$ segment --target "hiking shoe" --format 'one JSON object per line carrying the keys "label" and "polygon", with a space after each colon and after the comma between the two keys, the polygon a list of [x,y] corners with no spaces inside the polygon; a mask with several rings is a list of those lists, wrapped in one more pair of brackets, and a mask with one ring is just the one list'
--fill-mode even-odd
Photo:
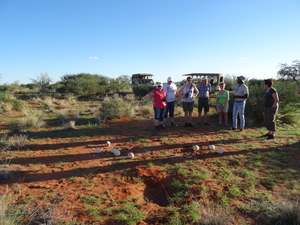
{"label": "hiking shoe", "polygon": [[190,123],[189,122],[188,127],[195,127]]}
{"label": "hiking shoe", "polygon": [[177,127],[179,126],[174,122],[171,122],[171,125]]}
{"label": "hiking shoe", "polygon": [[236,128],[232,127],[231,130],[236,130]]}
{"label": "hiking shoe", "polygon": [[216,125],[221,126],[223,124],[220,122]]}
{"label": "hiking shoe", "polygon": [[159,129],[166,129],[166,126],[163,124],[162,123],[159,127],[161,128]]}
{"label": "hiking shoe", "polygon": [[158,131],[160,131],[160,126],[155,126],[155,130]]}
{"label": "hiking shoe", "polygon": [[260,138],[267,138],[271,135],[268,133],[260,136],[258,137]]}
{"label": "hiking shoe", "polygon": [[184,127],[188,127],[188,123],[185,123]]}
{"label": "hiking shoe", "polygon": [[269,139],[275,139],[275,136],[274,135],[270,135],[266,138]]}

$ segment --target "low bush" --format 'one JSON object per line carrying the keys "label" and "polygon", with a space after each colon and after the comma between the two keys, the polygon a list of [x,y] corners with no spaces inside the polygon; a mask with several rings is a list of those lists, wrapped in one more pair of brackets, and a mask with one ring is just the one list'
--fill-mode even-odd
{"label": "low bush", "polygon": [[24,209],[23,207],[19,205],[15,205],[11,197],[6,195],[1,195],[0,198],[0,224],[7,225],[23,224],[22,223]]}
{"label": "low bush", "polygon": [[259,209],[262,219],[264,222],[264,224],[268,224],[289,225],[296,225],[300,224],[300,204],[299,200],[286,199],[277,203],[275,202],[268,202],[260,203],[262,204],[257,203],[258,205],[257,209]]}
{"label": "low bush", "polygon": [[[298,108],[299,96],[296,92],[298,85],[299,87],[299,82],[296,82],[288,80],[278,80],[274,82],[274,87],[277,91],[279,96],[279,103],[278,118],[279,122],[290,123],[297,121],[298,117],[299,107]],[[263,80],[249,80],[247,84],[249,89],[249,97],[247,100],[245,110],[246,124],[248,127],[247,121],[251,121],[250,125],[257,124],[264,124],[263,105],[263,101],[262,97],[266,91],[263,86]],[[233,95],[235,94],[232,92],[230,92],[229,108],[228,113],[231,118],[234,100]]]}
{"label": "low bush", "polygon": [[38,128],[42,127],[46,124],[44,120],[43,121],[44,113],[44,112],[35,109],[23,108],[22,113],[23,111],[24,117],[22,117],[17,121],[17,125],[19,129],[19,130],[31,128]]}
{"label": "low bush", "polygon": [[16,134],[8,138],[7,143],[9,146],[13,148],[20,149],[26,146],[25,144],[27,140],[27,136],[25,135],[16,135]]}
{"label": "low bush", "polygon": [[23,108],[22,101],[17,99],[13,96],[13,95],[6,91],[0,91],[0,102],[2,102],[2,108],[4,111],[9,110],[7,111],[16,110],[21,110],[22,106]]}
{"label": "low bush", "polygon": [[131,103],[129,102],[124,101],[122,98],[116,95],[115,95],[111,97],[106,97],[101,104],[101,106],[99,110],[100,112],[100,116],[103,117],[107,118],[108,120],[126,117],[130,118],[131,117],[134,115],[134,110]]}

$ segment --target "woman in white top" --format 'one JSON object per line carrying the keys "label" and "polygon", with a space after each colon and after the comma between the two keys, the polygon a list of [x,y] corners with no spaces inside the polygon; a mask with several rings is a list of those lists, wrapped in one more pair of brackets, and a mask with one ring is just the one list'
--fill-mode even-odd
{"label": "woman in white top", "polygon": [[187,80],[186,84],[182,85],[178,91],[178,95],[182,98],[182,102],[183,108],[185,115],[185,127],[193,127],[193,126],[191,122],[192,118],[192,114],[194,106],[194,99],[198,94],[199,92],[195,85],[192,84],[192,77],[188,77]]}

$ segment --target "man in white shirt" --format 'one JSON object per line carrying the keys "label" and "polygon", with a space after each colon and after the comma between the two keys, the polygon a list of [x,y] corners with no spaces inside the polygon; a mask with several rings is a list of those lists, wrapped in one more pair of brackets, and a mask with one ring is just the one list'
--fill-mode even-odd
{"label": "man in white shirt", "polygon": [[175,102],[175,98],[177,90],[177,85],[172,82],[172,78],[170,77],[167,78],[167,83],[163,85],[163,89],[167,92],[167,108],[164,117],[164,126],[166,126],[166,125],[168,114],[169,112],[169,116],[171,119],[171,125],[176,127],[178,126],[174,121],[174,116]]}
{"label": "man in white shirt", "polygon": [[247,98],[249,97],[249,92],[248,87],[244,84],[245,78],[244,76],[238,76],[237,78],[237,82],[238,84],[233,87],[229,89],[229,91],[233,90],[234,92],[234,103],[233,107],[232,130],[236,130],[237,128],[237,117],[239,114],[240,122],[240,131],[243,131],[245,127],[245,123],[244,112]]}

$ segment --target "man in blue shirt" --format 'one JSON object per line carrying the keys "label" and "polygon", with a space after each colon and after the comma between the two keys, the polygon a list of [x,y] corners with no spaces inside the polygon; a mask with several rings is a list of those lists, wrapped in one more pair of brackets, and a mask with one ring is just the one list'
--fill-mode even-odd
{"label": "man in blue shirt", "polygon": [[198,100],[198,124],[201,124],[201,115],[203,107],[204,109],[204,124],[206,125],[210,125],[210,122],[209,124],[207,118],[207,114],[209,111],[209,95],[211,91],[211,84],[208,83],[208,81],[207,76],[202,76],[201,79],[201,84],[200,82],[197,86],[198,91],[199,89]]}

